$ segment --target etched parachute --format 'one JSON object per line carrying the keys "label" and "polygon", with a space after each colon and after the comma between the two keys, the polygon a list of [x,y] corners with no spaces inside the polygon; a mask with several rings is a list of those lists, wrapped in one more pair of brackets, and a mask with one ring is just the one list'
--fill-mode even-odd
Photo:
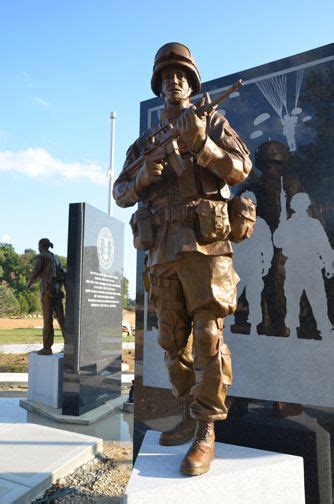
{"label": "etched parachute", "polygon": [[[288,98],[287,73],[283,73],[257,82],[255,83],[263,95],[279,117],[283,128],[283,134],[285,137],[290,151],[296,151],[296,145],[295,137],[296,133],[296,127],[298,123],[298,116],[302,113],[302,109],[298,105],[299,97],[304,74],[304,69],[298,69],[296,72],[294,99],[294,106],[290,113],[288,109]],[[261,135],[263,133],[258,130],[251,135],[251,138],[255,138]],[[310,116],[307,116],[307,120],[309,120]],[[260,120],[257,124],[261,122]]]}

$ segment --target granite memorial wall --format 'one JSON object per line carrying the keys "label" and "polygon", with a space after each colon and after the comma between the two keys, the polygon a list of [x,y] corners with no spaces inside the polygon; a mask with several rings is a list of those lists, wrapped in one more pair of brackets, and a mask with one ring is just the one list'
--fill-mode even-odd
{"label": "granite memorial wall", "polygon": [[[334,224],[334,121],[334,43],[326,46],[201,84],[202,90],[214,97],[241,77],[246,83],[221,104],[220,109],[250,148],[254,168],[252,174],[243,186],[232,189],[236,193],[247,193],[257,204],[257,224],[250,240],[234,247],[236,268],[241,278],[238,287],[238,308],[235,314],[225,319],[224,336],[232,352],[234,379],[229,395],[244,399],[245,408],[230,412],[231,422],[218,422],[217,432],[226,442],[304,455],[307,502],[332,502],[331,440],[334,401],[332,364],[334,360],[334,272],[333,268]],[[148,428],[161,430],[173,426],[182,406],[170,393],[166,370],[163,365],[163,353],[157,343],[157,320],[142,283],[143,253],[138,253],[136,345],[135,430],[136,449],[140,444],[143,432]],[[161,99],[155,98],[141,103],[141,131],[157,124],[162,104]],[[299,404],[301,414],[287,419],[277,418],[273,404],[278,401]],[[243,424],[244,436],[233,424],[233,414],[244,416]],[[275,431],[286,443],[268,442]],[[261,412],[249,417],[260,406]],[[320,449],[326,460],[319,458]]]}
{"label": "granite memorial wall", "polygon": [[119,395],[121,391],[121,349],[123,250],[123,223],[85,203],[70,204],[69,219],[67,288],[66,307],[66,322],[65,326],[66,340],[64,355],[63,414],[80,415]]}

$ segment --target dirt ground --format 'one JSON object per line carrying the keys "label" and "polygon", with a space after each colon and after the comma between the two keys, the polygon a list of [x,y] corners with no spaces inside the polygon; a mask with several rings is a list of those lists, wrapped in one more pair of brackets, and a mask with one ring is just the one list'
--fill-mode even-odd
{"label": "dirt ground", "polygon": [[[28,372],[28,354],[0,354],[0,373],[26,372]],[[134,356],[134,350],[122,349],[122,362],[129,364],[129,372],[134,374],[134,365],[135,361]]]}
{"label": "dirt ground", "polygon": [[123,320],[125,320],[129,322],[131,326],[132,329],[135,329],[135,311],[123,310]]}
{"label": "dirt ground", "polygon": [[[3,329],[28,328],[43,327],[43,319],[38,317],[30,317],[28,318],[0,318],[0,330]],[[54,320],[54,328],[60,328],[56,320]]]}
{"label": "dirt ground", "polygon": [[[43,326],[43,319],[40,317],[28,317],[26,318],[0,318],[0,329],[29,328],[34,328],[39,326]],[[135,312],[133,311],[123,310],[123,319],[128,321],[133,329],[135,328]],[[54,320],[54,327],[59,328],[59,326],[56,320]]]}
{"label": "dirt ground", "polygon": [[123,349],[122,352],[122,362],[123,362],[129,365],[129,372],[134,373],[135,359],[135,355],[134,350],[129,350]]}
{"label": "dirt ground", "polygon": [[104,442],[104,448],[103,453],[99,455],[89,462],[80,467],[68,476],[61,478],[47,490],[44,492],[43,496],[32,502],[35,503],[43,504],[48,503],[95,503],[108,502],[116,504],[121,504],[123,501],[122,497],[132,470],[132,446],[112,441],[114,442]]}

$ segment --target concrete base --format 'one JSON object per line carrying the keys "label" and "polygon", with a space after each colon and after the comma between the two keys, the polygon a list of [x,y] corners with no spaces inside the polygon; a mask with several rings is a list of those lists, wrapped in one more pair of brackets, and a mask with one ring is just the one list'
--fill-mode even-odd
{"label": "concrete base", "polygon": [[63,365],[64,361],[64,354],[56,354],[47,356],[34,353],[30,353],[28,360],[28,399],[32,401],[36,401],[51,407],[57,408],[61,407],[62,395]]}
{"label": "concrete base", "polygon": [[20,400],[20,406],[30,412],[36,413],[61,423],[66,423],[82,425],[90,425],[113,413],[117,407],[121,409],[124,401],[124,396],[120,395],[120,396],[107,402],[102,405],[79,416],[63,415],[61,408],[54,408],[36,401],[26,400],[24,399]]}
{"label": "concrete base", "polygon": [[22,387],[26,388],[28,384],[28,373],[0,373],[0,383],[2,386],[6,386],[14,388],[17,387]]}
{"label": "concrete base", "polygon": [[59,478],[68,474],[92,458],[103,449],[103,441],[97,438],[80,434],[33,424],[5,424],[0,424],[0,442],[1,446],[0,469],[0,500],[1,504],[17,503],[22,504],[29,502],[46,489]]}
{"label": "concrete base", "polygon": [[122,406],[123,411],[124,411],[128,413],[134,413],[134,403],[131,403],[127,401],[126,400],[123,404],[123,408]]}
{"label": "concrete base", "polygon": [[124,502],[131,504],[145,504],[152,502],[159,504],[169,503],[180,504],[188,503],[197,504],[209,503],[248,504],[252,502],[259,504],[280,504],[284,503],[305,504],[304,489],[303,458],[299,457],[220,443],[215,443],[216,456],[208,473],[197,477],[189,477],[182,475],[179,471],[180,463],[190,444],[172,447],[163,447],[158,444],[159,432],[153,431],[147,431],[125,493]]}

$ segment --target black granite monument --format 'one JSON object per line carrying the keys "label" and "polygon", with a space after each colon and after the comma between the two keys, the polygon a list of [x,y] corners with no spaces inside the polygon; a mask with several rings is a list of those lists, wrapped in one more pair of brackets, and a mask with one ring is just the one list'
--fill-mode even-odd
{"label": "black granite monument", "polygon": [[[234,379],[230,392],[234,402],[227,421],[216,423],[217,441],[302,456],[304,460],[306,504],[328,504],[333,502],[332,482],[334,417],[334,376],[332,371],[334,359],[334,280],[333,261],[334,231],[334,121],[334,43],[326,46],[202,84],[202,92],[209,92],[213,98],[241,77],[245,82],[244,88],[229,97],[220,108],[251,150],[254,167],[253,174],[237,192],[249,191],[257,204],[257,221],[254,236],[242,247],[235,246],[235,266],[241,278],[238,290],[238,309],[235,315],[225,319],[224,337],[232,352]],[[157,321],[142,282],[143,253],[139,252],[137,266],[136,369],[135,390],[135,453],[139,448],[146,429],[164,430],[175,425],[181,406],[169,390],[167,375],[162,367],[163,355],[157,343]],[[163,109],[161,99],[155,98],[141,103],[140,132],[159,123],[159,111]]]}
{"label": "black granite monument", "polygon": [[63,414],[78,416],[121,394],[122,283],[123,271],[123,223],[85,203],[70,204],[68,240],[68,262],[65,330],[66,340],[64,355]]}

